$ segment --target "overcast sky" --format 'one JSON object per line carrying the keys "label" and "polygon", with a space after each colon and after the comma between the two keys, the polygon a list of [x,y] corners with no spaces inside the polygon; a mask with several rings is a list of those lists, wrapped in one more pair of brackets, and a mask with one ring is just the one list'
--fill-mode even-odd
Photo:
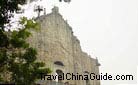
{"label": "overcast sky", "polygon": [[[132,81],[101,81],[101,85],[116,85],[120,83],[136,83],[136,68],[138,64],[138,0],[72,0],[70,4],[64,3],[59,3],[58,0],[42,0],[40,4],[46,7],[46,11],[47,13],[51,12],[51,9],[54,5],[59,6],[59,10],[60,12],[63,16],[65,20],[68,20],[68,22],[73,29],[74,33],[78,38],[80,40],[82,49],[93,57],[98,57],[100,64],[101,62],[100,71],[102,74],[106,73],[114,75],[119,74],[119,75],[123,74],[126,75],[130,74],[134,75],[134,80]],[[28,12],[24,15],[30,16],[34,15],[35,17],[36,13],[32,13],[33,9],[32,10],[33,6],[31,4],[25,7]]]}

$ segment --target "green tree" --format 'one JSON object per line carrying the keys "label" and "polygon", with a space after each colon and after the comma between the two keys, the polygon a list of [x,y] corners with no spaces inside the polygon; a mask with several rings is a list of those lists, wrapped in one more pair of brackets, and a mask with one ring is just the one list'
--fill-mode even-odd
{"label": "green tree", "polygon": [[41,75],[39,74],[43,73],[47,73],[51,72],[50,69],[46,68],[41,68],[44,67],[44,63],[36,61],[37,57],[36,58],[37,52],[34,48],[33,48],[28,45],[30,44],[26,42],[26,40],[31,34],[30,30],[33,29],[37,29],[39,28],[39,24],[34,22],[32,19],[28,20],[27,18],[23,17],[20,22],[23,26],[22,28],[19,28],[19,30],[15,30],[9,33],[10,32],[5,32],[5,36],[7,37],[8,43],[7,47],[1,47],[0,50],[0,63],[1,67],[0,70],[2,72],[6,70],[10,74],[11,78],[10,82],[14,82],[16,84],[29,85],[34,84],[35,80],[39,78],[40,78]]}
{"label": "green tree", "polygon": [[0,27],[3,31],[4,29],[4,25],[10,22],[10,18],[13,17],[13,13],[19,11],[21,8],[17,5],[22,5],[26,3],[26,0],[0,0]]}
{"label": "green tree", "polygon": [[[8,32],[4,30],[6,29],[5,24],[9,24],[11,17],[13,17],[13,13],[21,9],[17,6],[20,4],[23,5],[27,1],[23,0],[0,0],[0,82],[12,82],[18,85],[33,85],[36,79],[40,78],[40,73],[49,73],[52,71],[48,68],[44,68],[44,63],[40,62],[37,62],[37,53],[36,49],[33,48],[28,45],[30,44],[26,42],[26,40],[31,34],[30,30],[37,29],[39,28],[39,24],[34,21],[35,20],[30,19],[28,20],[27,18],[23,17],[19,22],[21,26],[16,30]],[[8,80],[3,77],[7,77],[7,74],[9,78],[10,77]],[[11,27],[10,29],[12,29]]]}

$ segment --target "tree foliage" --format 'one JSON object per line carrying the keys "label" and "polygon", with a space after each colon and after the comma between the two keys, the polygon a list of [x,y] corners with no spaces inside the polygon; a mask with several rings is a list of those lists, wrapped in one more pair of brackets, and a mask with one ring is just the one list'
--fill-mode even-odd
{"label": "tree foliage", "polygon": [[[50,69],[46,68],[41,68],[44,67],[44,63],[36,61],[37,57],[36,58],[37,53],[36,49],[33,48],[28,45],[30,44],[26,42],[26,39],[32,34],[28,31],[31,30],[33,28],[38,29],[38,23],[36,23],[32,20],[27,20],[27,18],[23,17],[20,22],[23,26],[23,28],[18,30],[16,30],[9,32],[3,32],[4,37],[3,40],[6,39],[6,41],[0,44],[0,71],[1,73],[5,71],[5,69],[7,70],[11,77],[11,80],[7,82],[12,82],[16,84],[30,85],[34,83],[36,79],[40,78],[40,74],[43,73],[47,73],[51,72]],[[6,45],[3,44],[7,41]]]}
{"label": "tree foliage", "polygon": [[[13,13],[21,9],[17,6],[20,4],[25,4],[25,0],[0,0],[0,82],[12,82],[18,85],[33,85],[36,79],[40,78],[40,73],[48,73],[52,71],[48,68],[44,68],[44,63],[40,62],[37,61],[37,53],[36,49],[32,48],[26,41],[26,40],[31,34],[30,30],[31,30],[35,29],[36,31],[39,27],[39,24],[37,23],[32,19],[28,19],[24,17],[19,21],[21,27],[18,27],[18,29],[13,31],[5,31],[5,24],[7,24],[10,22],[10,18],[13,17]],[[10,77],[9,79],[5,79],[6,77]]]}
{"label": "tree foliage", "polygon": [[26,3],[26,0],[0,0],[0,26],[4,31],[4,25],[10,22],[10,18],[13,17],[13,13],[19,10],[20,10],[19,4],[20,5],[22,5]]}

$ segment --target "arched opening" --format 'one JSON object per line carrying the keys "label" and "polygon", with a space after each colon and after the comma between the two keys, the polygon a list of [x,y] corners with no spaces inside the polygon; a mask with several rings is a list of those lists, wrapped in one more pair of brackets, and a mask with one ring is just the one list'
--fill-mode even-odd
{"label": "arched opening", "polygon": [[[90,80],[88,79],[89,80],[85,80],[85,85],[90,85]],[[86,75],[89,75],[89,72],[88,71],[84,71],[85,76]]]}
{"label": "arched opening", "polygon": [[60,69],[56,70],[56,73],[58,77],[57,78],[57,82],[60,82],[58,83],[62,82],[63,77],[63,73],[62,70],[58,70]]}
{"label": "arched opening", "polygon": [[88,71],[84,71],[85,74],[89,74],[89,72]]}
{"label": "arched opening", "polygon": [[53,63],[60,66],[64,66],[64,64],[60,61],[56,61]]}
{"label": "arched opening", "polygon": [[86,85],[90,85],[90,81],[88,80],[86,80]]}

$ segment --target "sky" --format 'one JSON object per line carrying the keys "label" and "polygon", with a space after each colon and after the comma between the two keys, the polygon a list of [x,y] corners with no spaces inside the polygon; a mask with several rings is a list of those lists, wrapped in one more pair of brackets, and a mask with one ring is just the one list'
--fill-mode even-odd
{"label": "sky", "polygon": [[[50,13],[53,6],[57,6],[59,7],[59,11],[63,16],[65,20],[67,20],[70,25],[73,29],[74,33],[74,35],[76,35],[80,41],[81,46],[83,51],[84,51],[91,55],[93,58],[97,57],[98,58],[101,65],[100,68],[100,73],[101,73],[105,74],[106,73],[114,75],[128,75],[130,74],[134,76],[134,80],[121,81],[121,80],[117,81],[113,80],[104,81],[106,80],[101,81],[101,85],[116,85],[122,83],[131,84],[135,84],[136,82],[137,77],[136,77],[138,62],[138,0],[71,0],[71,2],[70,3],[58,2],[58,0],[42,0],[40,3],[36,2],[46,8],[46,13]],[[38,14],[32,11],[36,3],[32,3],[32,4],[27,5],[24,7],[27,12],[23,15],[30,17],[35,16]]]}

